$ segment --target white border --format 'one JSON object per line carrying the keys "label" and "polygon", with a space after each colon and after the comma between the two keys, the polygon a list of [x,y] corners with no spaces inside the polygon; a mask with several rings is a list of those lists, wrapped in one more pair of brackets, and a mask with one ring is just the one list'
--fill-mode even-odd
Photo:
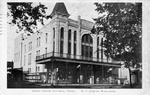
{"label": "white border", "polygon": [[[149,36],[150,34],[149,27],[148,27],[150,24],[150,1],[148,0],[121,0],[123,1],[117,0],[98,0],[100,1],[96,0],[98,2],[142,2],[143,4],[143,20],[142,26],[143,24],[142,30],[143,28],[142,39],[142,50],[143,54],[142,59],[142,67],[143,71],[142,82],[142,89],[51,89],[53,90],[49,89],[7,89],[7,76],[6,78],[7,72],[7,32],[7,14],[7,2],[18,2],[21,0],[10,0],[6,1],[2,0],[0,4],[2,4],[2,9],[0,9],[0,13],[1,11],[3,14],[3,35],[0,35],[0,95],[31,95],[29,94],[36,95],[49,95],[47,94],[56,95],[60,94],[69,95],[67,94],[76,95],[80,94],[89,95],[101,95],[99,94],[106,95],[132,95],[130,94],[139,95],[150,95],[150,48],[150,40]],[[24,0],[24,2],[55,2],[59,1],[60,2],[64,2],[64,0],[31,0]],[[77,0],[65,0],[65,2],[94,2],[95,0],[94,1],[88,0],[81,0],[83,1]],[[48,91],[46,92],[42,92],[42,90]],[[75,91],[73,92],[67,92],[69,91]],[[58,92],[60,91],[65,91],[63,92]],[[98,92],[93,92],[95,91],[100,91]],[[40,91],[41,92],[36,92],[36,91]],[[59,91],[57,92],[53,92],[54,91]],[[88,92],[85,91],[87,90]],[[100,92],[103,91],[105,92]],[[22,0],[21,2],[23,2]],[[51,92],[49,92],[50,90]],[[112,91],[114,92],[111,92]]]}

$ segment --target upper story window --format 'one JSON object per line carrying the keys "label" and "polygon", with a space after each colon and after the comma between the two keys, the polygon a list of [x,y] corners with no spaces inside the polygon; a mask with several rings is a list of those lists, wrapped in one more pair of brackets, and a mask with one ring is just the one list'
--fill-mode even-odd
{"label": "upper story window", "polygon": [[41,38],[40,36],[38,39],[37,37],[37,47],[40,46],[41,42],[40,44]]}
{"label": "upper story window", "polygon": [[64,28],[62,26],[61,31],[61,39],[65,38],[64,37]]}
{"label": "upper story window", "polygon": [[45,49],[45,54],[47,54],[47,46]]}
{"label": "upper story window", "polygon": [[68,34],[68,40],[71,41],[71,29],[69,29]]}
{"label": "upper story window", "polygon": [[74,42],[76,42],[76,31],[74,31]]}
{"label": "upper story window", "polygon": [[31,58],[32,54],[30,54],[32,53],[28,54],[28,64],[31,65]]}
{"label": "upper story window", "polygon": [[74,55],[76,55],[76,31],[74,31]]}
{"label": "upper story window", "polygon": [[55,28],[53,28],[53,37],[55,40]]}
{"label": "upper story window", "polygon": [[38,42],[39,38],[37,38],[37,48],[38,46]]}
{"label": "upper story window", "polygon": [[63,54],[63,50],[64,38],[64,28],[62,26],[61,30],[60,41],[61,39],[60,44],[60,53]]}
{"label": "upper story window", "polygon": [[41,37],[39,37],[39,47],[41,43]]}
{"label": "upper story window", "polygon": [[103,38],[101,38],[101,59],[103,59],[103,52],[104,54],[103,47]]}
{"label": "upper story window", "polygon": [[32,42],[29,42],[29,50],[32,50]]}
{"label": "upper story window", "polygon": [[39,50],[37,51],[36,52],[36,56],[40,56],[40,50]]}
{"label": "upper story window", "polygon": [[48,41],[48,33],[46,33],[46,44]]}
{"label": "upper story window", "polygon": [[103,46],[103,38],[101,38],[101,46]]}
{"label": "upper story window", "polygon": [[30,51],[30,41],[28,47],[29,49]]}
{"label": "upper story window", "polygon": [[93,54],[93,42],[92,38],[89,34],[85,34],[84,36],[83,34],[82,40],[82,44],[81,51],[82,51],[81,55],[85,57],[92,57],[93,56],[92,52]]}
{"label": "upper story window", "polygon": [[68,34],[68,53],[70,56],[71,52],[71,29],[69,29]]}
{"label": "upper story window", "polygon": [[99,58],[99,36],[97,39],[97,58]]}

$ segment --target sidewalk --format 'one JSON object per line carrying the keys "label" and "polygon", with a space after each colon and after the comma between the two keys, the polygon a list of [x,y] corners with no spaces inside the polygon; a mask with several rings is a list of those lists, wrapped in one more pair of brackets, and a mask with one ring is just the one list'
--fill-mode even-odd
{"label": "sidewalk", "polygon": [[68,88],[66,89],[71,88],[75,88],[75,89],[79,88],[82,89],[80,88],[85,89],[90,89],[88,88],[95,89],[123,89],[123,88],[127,89],[141,88],[143,87],[138,85],[133,85],[133,87],[131,88],[130,87],[129,85],[125,85],[111,84],[59,84],[55,85],[47,84],[40,83],[28,82],[10,82],[12,83],[8,85],[8,88]]}
{"label": "sidewalk", "polygon": [[106,88],[110,89],[113,88],[111,89],[116,88],[127,88],[130,86],[128,85],[124,85],[110,84],[58,84],[53,86],[50,84],[36,84],[42,87],[48,87],[61,88],[87,88],[100,89],[108,89]]}

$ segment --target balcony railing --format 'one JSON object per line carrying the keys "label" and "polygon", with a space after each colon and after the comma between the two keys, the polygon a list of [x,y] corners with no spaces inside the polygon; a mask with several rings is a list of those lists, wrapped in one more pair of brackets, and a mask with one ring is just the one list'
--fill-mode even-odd
{"label": "balcony railing", "polygon": [[63,58],[68,59],[81,60],[90,61],[101,62],[114,63],[118,63],[118,64],[122,62],[119,61],[109,60],[102,58],[104,59],[93,57],[87,57],[79,55],[76,55],[64,53],[63,54],[56,52],[49,52],[51,53],[47,53],[39,56],[36,56],[36,61],[49,58],[52,57]]}

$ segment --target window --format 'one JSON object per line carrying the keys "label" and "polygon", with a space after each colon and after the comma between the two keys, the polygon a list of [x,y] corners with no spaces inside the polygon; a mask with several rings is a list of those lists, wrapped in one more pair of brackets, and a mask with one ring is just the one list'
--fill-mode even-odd
{"label": "window", "polygon": [[74,31],[74,55],[76,55],[76,31]]}
{"label": "window", "polygon": [[71,55],[71,29],[69,29],[68,34],[68,54]]}
{"label": "window", "polygon": [[53,51],[55,51],[55,28],[53,28]]}
{"label": "window", "polygon": [[76,43],[74,43],[74,55],[76,55]]}
{"label": "window", "polygon": [[68,34],[68,40],[72,41],[71,40],[71,29],[69,29]]}
{"label": "window", "polygon": [[31,55],[32,57],[31,53],[29,54],[28,55],[28,64],[31,65]]}
{"label": "window", "polygon": [[61,40],[60,43],[60,54],[63,54],[63,40]]}
{"label": "window", "polygon": [[48,33],[46,33],[46,44],[48,40]]}
{"label": "window", "polygon": [[68,54],[71,55],[71,42],[69,42],[68,45]]}
{"label": "window", "polygon": [[39,37],[39,47],[40,45],[41,37]]}
{"label": "window", "polygon": [[32,51],[32,42],[29,42],[29,47],[28,45],[30,51],[31,49]]}
{"label": "window", "polygon": [[76,41],[76,31],[74,31],[74,41]]}
{"label": "window", "polygon": [[61,31],[61,39],[65,38],[64,37],[64,28],[62,26]]}
{"label": "window", "polygon": [[45,49],[45,54],[47,54],[47,46]]}
{"label": "window", "polygon": [[31,68],[28,68],[28,72],[31,73]]}
{"label": "window", "polygon": [[101,38],[101,59],[103,59],[103,38]]}
{"label": "window", "polygon": [[64,28],[62,26],[61,30],[60,43],[60,54],[63,54],[63,49],[64,37]]}
{"label": "window", "polygon": [[39,49],[38,54],[40,57],[40,51]]}
{"label": "window", "polygon": [[92,52],[93,54],[93,48],[92,44],[93,44],[92,38],[89,34],[85,34],[84,36],[83,34],[82,41],[82,48],[81,46],[82,50],[81,48],[82,52],[81,51],[82,54],[81,55],[85,57],[92,57],[93,56]]}
{"label": "window", "polygon": [[97,57],[99,60],[99,36],[97,39]]}
{"label": "window", "polygon": [[37,48],[38,46],[38,37],[37,39]]}
{"label": "window", "polygon": [[38,69],[38,68],[37,66],[36,69],[36,73]]}

